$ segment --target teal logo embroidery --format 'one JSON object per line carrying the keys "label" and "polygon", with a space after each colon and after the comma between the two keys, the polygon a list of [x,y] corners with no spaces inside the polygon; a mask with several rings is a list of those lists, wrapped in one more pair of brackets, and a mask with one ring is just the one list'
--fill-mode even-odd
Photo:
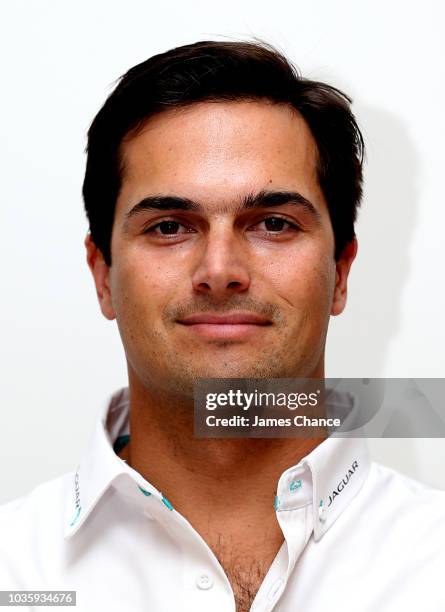
{"label": "teal logo embroidery", "polygon": [[138,485],[139,490],[146,496],[150,496],[151,494],[150,492],[144,489],[140,486]]}
{"label": "teal logo embroidery", "polygon": [[173,510],[173,506],[169,500],[167,498],[163,497],[162,496],[162,501],[166,507],[170,510]]}
{"label": "teal logo embroidery", "polygon": [[73,520],[70,524],[70,526],[73,526],[77,521],[80,515],[81,510],[80,506],[77,510],[77,511]]}
{"label": "teal logo embroidery", "polygon": [[274,507],[276,511],[278,510],[279,506],[279,500],[278,496],[275,496]]}
{"label": "teal logo embroidery", "polygon": [[299,489],[302,487],[302,481],[300,480],[295,480],[297,481],[292,481],[289,488],[291,492]]}
{"label": "teal logo embroidery", "polygon": [[75,476],[74,481],[75,503],[74,503],[76,510],[75,516],[69,526],[73,526],[77,521],[81,513],[80,496],[79,474],[77,469]]}

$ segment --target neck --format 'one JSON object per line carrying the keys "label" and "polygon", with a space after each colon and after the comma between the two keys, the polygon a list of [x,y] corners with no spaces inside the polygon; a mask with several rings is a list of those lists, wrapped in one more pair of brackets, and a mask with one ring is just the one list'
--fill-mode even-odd
{"label": "neck", "polygon": [[298,438],[265,439],[255,438],[231,438],[219,439],[195,438],[193,431],[193,403],[182,398],[151,391],[130,377],[130,443],[118,454],[148,481],[164,494],[174,507],[197,526],[208,523],[208,517],[217,515],[222,523],[237,521],[241,507],[247,516],[254,515],[258,521],[274,517],[273,506],[278,479],[284,470],[294,465],[321,443],[325,438],[302,439]]}

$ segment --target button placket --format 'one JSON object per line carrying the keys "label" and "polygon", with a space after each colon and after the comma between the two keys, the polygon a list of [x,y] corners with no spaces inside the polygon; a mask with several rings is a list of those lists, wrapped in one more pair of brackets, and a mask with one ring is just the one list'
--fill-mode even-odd
{"label": "button placket", "polygon": [[271,601],[275,600],[277,598],[282,587],[283,581],[280,577],[272,586],[268,594],[268,600]]}

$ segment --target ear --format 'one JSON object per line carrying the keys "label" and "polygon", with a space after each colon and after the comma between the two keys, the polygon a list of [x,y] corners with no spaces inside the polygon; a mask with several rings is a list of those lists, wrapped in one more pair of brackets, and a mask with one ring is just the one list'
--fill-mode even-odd
{"label": "ear", "polygon": [[345,308],[347,296],[347,282],[349,273],[352,263],[356,257],[358,246],[357,239],[354,237],[344,248],[336,264],[336,278],[332,304],[331,309],[331,315],[335,316],[341,314]]}
{"label": "ear", "polygon": [[107,319],[112,320],[116,318],[112,303],[111,294],[109,284],[109,268],[105,261],[101,252],[96,246],[91,237],[90,231],[88,232],[84,242],[87,254],[87,262],[94,279],[97,294],[101,310],[103,314]]}

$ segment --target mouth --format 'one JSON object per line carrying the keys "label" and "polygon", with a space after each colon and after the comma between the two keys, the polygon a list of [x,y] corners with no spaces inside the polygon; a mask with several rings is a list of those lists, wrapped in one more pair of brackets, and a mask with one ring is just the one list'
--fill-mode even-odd
{"label": "mouth", "polygon": [[210,339],[240,339],[259,332],[265,328],[270,327],[273,323],[268,319],[255,313],[238,311],[233,313],[218,314],[206,313],[196,314],[177,321],[181,325],[186,326],[191,332]]}

